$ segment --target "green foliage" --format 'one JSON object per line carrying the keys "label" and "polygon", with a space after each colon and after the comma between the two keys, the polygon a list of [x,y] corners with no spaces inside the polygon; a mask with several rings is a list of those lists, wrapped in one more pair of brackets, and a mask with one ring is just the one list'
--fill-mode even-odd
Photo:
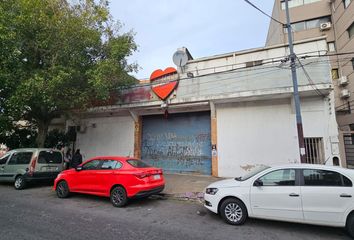
{"label": "green foliage", "polygon": [[58,130],[59,129],[55,129],[53,130],[48,132],[45,142],[44,146],[47,148],[56,148],[60,149],[60,146],[68,146],[69,144],[69,140],[67,134],[63,132]]}
{"label": "green foliage", "polygon": [[36,147],[36,145],[35,140],[37,136],[37,132],[34,129],[30,128],[20,128],[13,126],[14,127],[10,130],[0,134],[0,143],[4,143],[5,145],[11,149],[23,148]]}
{"label": "green foliage", "polygon": [[12,1],[0,0],[0,112],[2,116],[10,116],[15,120],[23,119],[37,125],[39,134],[38,144],[43,145],[45,136],[49,123],[58,113],[62,113],[71,109],[83,109],[90,106],[91,100],[96,99],[106,100],[113,89],[135,83],[135,79],[128,74],[137,70],[136,64],[127,64],[127,58],[137,49],[132,32],[119,34],[120,24],[113,21],[109,13],[108,2],[104,0],[99,1],[89,0],[74,1],[64,0],[20,0]]}

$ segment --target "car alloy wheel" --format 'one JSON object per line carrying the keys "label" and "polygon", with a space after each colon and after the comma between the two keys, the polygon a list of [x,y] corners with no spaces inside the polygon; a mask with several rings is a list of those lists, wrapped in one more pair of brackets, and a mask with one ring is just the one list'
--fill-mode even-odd
{"label": "car alloy wheel", "polygon": [[127,202],[127,197],[126,192],[124,188],[120,186],[118,186],[114,188],[113,189],[111,192],[110,199],[113,206],[118,207],[123,207]]}
{"label": "car alloy wheel", "polygon": [[240,207],[235,203],[229,203],[225,208],[225,215],[229,221],[236,222],[240,221],[240,220],[242,217],[242,211]]}
{"label": "car alloy wheel", "polygon": [[57,185],[56,190],[57,196],[60,198],[64,198],[68,197],[70,193],[68,185],[66,181],[60,181]]}
{"label": "car alloy wheel", "polygon": [[14,186],[16,190],[20,190],[24,189],[26,184],[25,181],[24,177],[23,176],[19,176],[15,179]]}
{"label": "car alloy wheel", "polygon": [[233,225],[239,225],[244,223],[247,217],[247,210],[245,206],[240,200],[232,198],[230,198],[223,201],[220,207],[220,213],[225,222],[226,222]]}

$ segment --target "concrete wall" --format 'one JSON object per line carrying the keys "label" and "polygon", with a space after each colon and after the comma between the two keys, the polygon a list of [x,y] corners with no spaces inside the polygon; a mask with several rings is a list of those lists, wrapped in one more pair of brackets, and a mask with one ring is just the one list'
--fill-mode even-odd
{"label": "concrete wall", "polygon": [[[337,51],[340,53],[354,52],[354,36],[350,40],[347,30],[354,21],[354,7],[353,0],[350,4],[345,10],[344,6],[343,1],[336,0],[334,5],[333,18],[335,24],[336,30],[336,37]],[[341,76],[347,76],[349,84],[344,86],[338,86],[338,91],[336,101],[337,106],[341,106],[345,105],[349,101],[354,101],[354,73],[351,61],[350,61],[353,55],[338,56],[339,74]],[[343,126],[354,123],[354,114],[338,115],[338,121],[339,125]],[[348,89],[352,95],[348,99],[344,99],[340,97],[341,89]]]}
{"label": "concrete wall", "polygon": [[[299,157],[295,116],[290,99],[284,99],[282,100],[264,101],[241,103],[235,103],[217,106],[218,148],[218,162],[219,176],[224,177],[229,177],[240,176],[253,167],[258,164],[266,164],[273,165],[299,162]],[[332,106],[330,106],[327,98],[310,98],[308,99],[302,99],[302,112],[304,127],[304,133],[305,137],[323,137],[324,143],[325,158],[328,160],[327,164],[332,164],[332,156],[338,156],[337,154],[333,155],[332,150],[338,149],[338,141],[336,124]]]}
{"label": "concrete wall", "polygon": [[[283,30],[280,24],[280,23],[274,21],[270,21],[270,23],[267,35],[265,46],[269,46],[279,44],[282,42],[282,38]],[[275,19],[279,19],[280,11],[281,13],[280,2],[278,1],[274,1],[274,3],[272,13],[272,17]]]}
{"label": "concrete wall", "polygon": [[[331,15],[331,8],[328,0],[323,0],[322,1],[316,2],[295,7],[289,9],[290,13],[290,19],[291,23],[300,22],[306,20],[314,19],[322,17]],[[268,46],[288,42],[287,33],[284,33],[281,24],[271,21],[269,28],[268,33],[267,39],[265,45]],[[304,31],[296,32],[293,35],[293,40],[296,41],[311,38],[323,36],[327,36],[327,41],[334,41],[334,32],[332,27],[329,31],[322,31],[318,28]],[[281,0],[275,0],[272,16],[276,19],[284,23],[286,22],[286,11],[281,9]]]}
{"label": "concrete wall", "polygon": [[110,155],[133,156],[134,152],[134,120],[129,116],[124,117],[108,117],[94,118],[86,119],[82,120],[82,125],[86,125],[86,130],[82,133],[77,133],[77,138],[76,147],[80,149],[85,159],[101,155]]}

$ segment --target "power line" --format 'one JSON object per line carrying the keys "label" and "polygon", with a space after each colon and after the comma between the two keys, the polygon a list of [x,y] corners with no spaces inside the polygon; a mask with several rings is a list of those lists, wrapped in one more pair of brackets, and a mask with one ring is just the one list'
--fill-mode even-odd
{"label": "power line", "polygon": [[263,14],[270,18],[274,21],[279,23],[280,24],[285,25],[285,24],[278,20],[274,18],[268,14],[258,7],[248,0],[243,0],[254,8],[261,12]]}
{"label": "power line", "polygon": [[[354,55],[354,52],[339,53],[333,54],[321,54],[317,52],[321,51],[312,51],[310,52],[300,53],[300,59],[313,58],[317,58],[334,56],[339,55]],[[244,63],[228,64],[218,67],[211,67],[199,69],[196,70],[198,71],[202,71],[215,69],[220,68],[226,68],[230,67],[234,69],[226,70],[228,71],[236,71],[240,69],[249,68],[251,67],[247,67],[235,68],[232,67],[236,67],[239,65],[244,65],[245,63],[246,62],[242,62]],[[263,62],[257,66],[259,66],[275,63],[284,62],[288,61],[288,56],[283,56],[285,57],[276,57],[272,58],[262,59]],[[143,84],[139,84],[132,87],[137,87],[135,86],[141,87],[143,86],[154,85],[150,83],[145,83]],[[187,80],[191,78],[189,78],[182,78],[179,80]],[[306,54],[314,54],[312,53],[317,53],[319,54],[313,55],[303,55]],[[239,54],[234,56],[239,56],[244,55],[246,54]],[[150,79],[147,77],[145,77],[141,79]],[[349,57],[348,57],[349,60],[353,58]],[[190,70],[193,71],[197,71],[195,70]],[[198,75],[201,76],[205,76],[203,75]],[[131,88],[131,85],[130,87],[127,88]],[[330,61],[332,60],[327,60]]]}
{"label": "power line", "polygon": [[349,55],[354,54],[354,52],[346,52],[338,53],[339,52],[332,54],[314,55],[306,55],[299,57],[302,58],[315,57],[319,57],[334,56]]}
{"label": "power line", "polygon": [[[245,66],[246,67],[241,67],[234,69],[230,69],[225,71],[215,72],[198,75],[194,77],[184,77],[179,79],[178,81],[189,81],[196,78],[205,77],[212,75],[218,74],[219,76],[222,75],[231,74],[237,72],[247,72],[254,69],[253,67],[249,67]],[[279,63],[285,60],[281,59],[280,60],[268,62],[264,62],[257,66],[253,66],[258,70],[264,69],[277,68],[278,66],[271,65],[260,68],[259,66],[262,66],[266,64],[272,64]],[[137,88],[141,87],[158,85],[160,83],[154,83],[149,82],[149,83],[140,84],[132,86],[126,87],[125,89]],[[206,68],[204,69],[199,69],[196,71],[202,71],[210,69],[216,69],[214,68]],[[226,65],[221,67],[227,67],[232,65]],[[235,65],[242,65],[240,64],[232,64]],[[244,65],[244,63],[241,64]],[[118,89],[121,90],[123,89]]]}
{"label": "power line", "polygon": [[316,92],[316,94],[317,92],[320,96],[325,97],[327,96],[321,92],[315,85],[315,84],[308,73],[304,66],[298,57],[297,58],[297,59],[303,71],[311,86]]}

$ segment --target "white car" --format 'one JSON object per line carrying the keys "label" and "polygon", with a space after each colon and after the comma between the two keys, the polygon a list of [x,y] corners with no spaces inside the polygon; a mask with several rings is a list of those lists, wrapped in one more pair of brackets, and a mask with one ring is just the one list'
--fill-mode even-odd
{"label": "white car", "polygon": [[346,227],[350,235],[354,238],[354,189],[353,185],[354,179],[354,170],[330,166],[307,164],[296,164],[276,167],[258,166],[244,176],[233,179],[222,180],[211,184],[205,190],[204,199],[206,208],[215,213],[220,214],[225,221],[230,224],[237,225],[243,224],[247,217],[267,219],[320,225],[340,227]]}

